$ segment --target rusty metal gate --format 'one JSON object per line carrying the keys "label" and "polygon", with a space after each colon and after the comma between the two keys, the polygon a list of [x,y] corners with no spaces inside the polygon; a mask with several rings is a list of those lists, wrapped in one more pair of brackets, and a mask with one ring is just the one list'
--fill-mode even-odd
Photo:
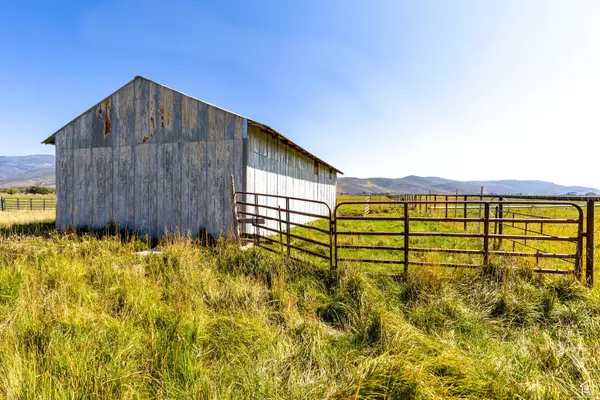
{"label": "rusty metal gate", "polygon": [[[478,268],[489,265],[529,265],[534,272],[556,274],[571,274],[581,279],[584,239],[592,237],[584,232],[584,214],[581,206],[575,202],[509,199],[491,200],[446,200],[440,201],[428,199],[424,201],[413,195],[407,195],[393,201],[352,201],[338,203],[334,210],[325,202],[294,197],[247,192],[235,192],[235,210],[241,238],[263,249],[297,259],[301,256],[336,269],[343,263],[381,264],[385,273],[406,273],[409,266],[426,266],[464,268]],[[560,207],[566,216],[556,217],[540,214],[544,206]],[[586,281],[593,284],[593,274],[586,271]],[[371,211],[367,214],[364,210],[368,204]]]}
{"label": "rusty metal gate", "polygon": [[332,225],[333,221],[331,209],[327,203],[321,201],[305,199],[296,197],[237,191],[235,195],[240,233],[241,238],[268,251],[284,254],[297,259],[296,255],[302,254],[311,258],[315,261],[320,261],[332,265],[333,248],[332,243]]}
{"label": "rusty metal gate", "polygon": [[[583,238],[583,212],[580,206],[571,202],[475,201],[390,201],[370,202],[372,208],[376,205],[384,206],[385,213],[366,216],[348,211],[354,208],[363,207],[366,202],[341,202],[335,207],[334,268],[341,262],[352,262],[401,265],[405,273],[409,265],[469,268],[476,268],[493,263],[495,257],[526,258],[535,260],[532,270],[540,273],[571,274],[581,277]],[[536,206],[550,205],[573,209],[574,218],[555,218],[517,212],[517,207]],[[441,261],[426,254],[444,254],[446,258],[453,258],[452,262]],[[552,248],[560,248],[566,251],[558,253],[543,245],[548,242],[554,242]],[[540,265],[540,260],[553,260],[550,268]],[[562,234],[556,233],[555,226],[560,226]],[[423,206],[431,207],[423,210]]]}

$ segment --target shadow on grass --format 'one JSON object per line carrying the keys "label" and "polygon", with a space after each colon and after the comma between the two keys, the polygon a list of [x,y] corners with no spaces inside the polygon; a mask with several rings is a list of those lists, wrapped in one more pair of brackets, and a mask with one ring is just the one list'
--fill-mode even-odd
{"label": "shadow on grass", "polygon": [[[81,238],[85,236],[90,237],[90,236],[100,240],[107,238],[116,238],[125,243],[137,240],[145,242],[149,248],[153,248],[157,246],[162,242],[181,238],[186,236],[179,234],[167,234],[161,237],[153,236],[142,233],[142,234],[130,229],[122,228],[115,224],[110,224],[102,228],[76,228],[70,227],[62,231],[57,231],[55,222],[38,222],[18,223],[5,227],[0,227],[0,237],[23,236],[32,236],[45,238],[49,238],[53,235],[59,233],[63,235]],[[214,246],[219,240],[203,229],[190,238],[202,246]]]}
{"label": "shadow on grass", "polygon": [[9,226],[0,226],[0,237],[6,237],[23,235],[32,236],[48,237],[51,233],[55,231],[55,224],[52,220],[52,222],[38,222],[16,223]]}

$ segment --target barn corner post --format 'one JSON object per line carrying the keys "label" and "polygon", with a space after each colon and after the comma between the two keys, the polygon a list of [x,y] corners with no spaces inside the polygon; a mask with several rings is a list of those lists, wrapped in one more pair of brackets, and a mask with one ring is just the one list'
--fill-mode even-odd
{"label": "barn corner post", "polygon": [[592,288],[594,284],[594,216],[594,207],[595,205],[593,200],[588,200],[586,206],[586,261],[585,280],[588,287]]}

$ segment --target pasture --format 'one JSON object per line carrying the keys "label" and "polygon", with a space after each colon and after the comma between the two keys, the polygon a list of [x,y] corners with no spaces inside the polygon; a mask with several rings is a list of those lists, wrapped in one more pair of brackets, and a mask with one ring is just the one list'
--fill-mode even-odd
{"label": "pasture", "polygon": [[[163,239],[159,244],[160,253],[137,253],[149,249],[144,238],[127,237],[115,232],[59,233],[52,230],[52,212],[0,212],[0,396],[8,398],[269,398],[292,399],[319,398],[341,399],[356,398],[424,399],[449,398],[595,398],[600,396],[600,358],[596,347],[600,331],[600,290],[588,290],[568,276],[544,276],[531,273],[530,266],[517,263],[508,268],[466,269],[410,267],[407,277],[378,274],[396,266],[344,263],[335,278],[328,267],[288,259],[254,248],[244,251],[226,240],[207,247],[185,237]],[[435,229],[462,230],[460,226],[449,224]],[[360,222],[346,221],[352,230]],[[387,215],[397,211],[377,211]]]}

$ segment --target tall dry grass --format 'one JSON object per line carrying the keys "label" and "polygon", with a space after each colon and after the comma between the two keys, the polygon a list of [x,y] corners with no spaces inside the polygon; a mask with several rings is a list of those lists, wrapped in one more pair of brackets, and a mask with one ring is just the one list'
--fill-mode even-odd
{"label": "tall dry grass", "polygon": [[0,241],[0,396],[7,398],[278,398],[282,399],[329,398],[341,399],[480,398],[597,398],[600,394],[600,370],[597,346],[600,335],[600,292],[587,290],[569,279],[544,280],[524,269],[491,268],[479,271],[447,271],[415,268],[406,279],[368,276],[350,265],[343,269],[334,285],[328,270],[286,260],[254,249],[244,251],[225,241],[208,248],[183,238],[160,242],[163,253],[139,255],[147,247],[144,241],[114,236],[63,234],[42,229],[24,231],[17,223]]}
{"label": "tall dry grass", "polygon": [[53,222],[56,214],[55,210],[37,211],[27,211],[18,211],[0,212],[0,227],[10,227],[14,225],[20,225],[32,223]]}

